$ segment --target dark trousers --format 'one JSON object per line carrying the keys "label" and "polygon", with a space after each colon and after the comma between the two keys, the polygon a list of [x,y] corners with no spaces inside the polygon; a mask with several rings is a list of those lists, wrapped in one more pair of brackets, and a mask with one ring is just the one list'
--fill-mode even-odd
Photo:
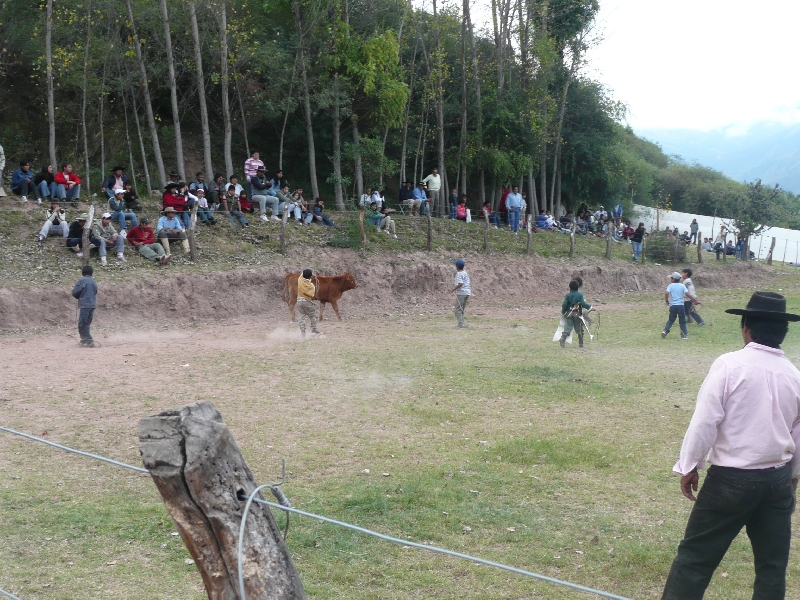
{"label": "dark trousers", "polygon": [[680,331],[683,336],[687,336],[688,332],[686,322],[686,315],[683,305],[669,305],[669,318],[664,328],[665,333],[669,333],[677,317],[679,321]]}
{"label": "dark trousers", "polygon": [[684,301],[684,310],[687,323],[691,323],[693,319],[698,325],[703,325],[704,321],[700,315],[695,311],[693,303],[690,301]]}
{"label": "dark trousers", "polygon": [[21,196],[33,196],[38,194],[36,187],[32,180],[22,179],[16,188],[12,186],[11,188],[14,193]]}
{"label": "dark trousers", "polygon": [[93,314],[96,308],[80,308],[78,324],[78,328],[80,337],[80,344],[85,345],[92,343],[93,339],[90,332],[90,328],[93,318]]}
{"label": "dark trousers", "polygon": [[713,574],[736,535],[745,527],[753,549],[755,573],[752,600],[781,600],[785,599],[786,575],[790,546],[793,499],[790,466],[786,466],[776,469],[748,470],[713,466],[709,468],[707,476],[689,518],[684,538],[681,542],[666,583],[662,600],[701,600]]}

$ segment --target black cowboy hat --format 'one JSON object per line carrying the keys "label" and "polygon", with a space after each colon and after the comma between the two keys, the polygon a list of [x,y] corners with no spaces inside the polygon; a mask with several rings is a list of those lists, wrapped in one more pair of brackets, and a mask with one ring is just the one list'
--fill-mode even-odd
{"label": "black cowboy hat", "polygon": [[786,312],[786,298],[780,294],[769,292],[758,291],[753,293],[745,309],[728,309],[724,312],[731,314],[764,319],[795,322],[800,320],[800,315],[792,314]]}
{"label": "black cowboy hat", "polygon": [[165,187],[165,192],[175,189],[179,187],[178,183],[173,182],[168,184]]}
{"label": "black cowboy hat", "polygon": [[118,170],[123,171],[125,170],[124,167],[118,165],[116,166],[115,166],[111,169],[112,173]]}

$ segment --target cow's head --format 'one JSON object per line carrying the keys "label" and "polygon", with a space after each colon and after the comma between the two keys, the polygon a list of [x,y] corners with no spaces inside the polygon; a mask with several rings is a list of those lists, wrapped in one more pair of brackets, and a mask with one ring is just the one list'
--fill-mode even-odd
{"label": "cow's head", "polygon": [[344,280],[343,291],[354,289],[358,287],[355,280],[354,276],[350,272],[345,273],[343,278]]}

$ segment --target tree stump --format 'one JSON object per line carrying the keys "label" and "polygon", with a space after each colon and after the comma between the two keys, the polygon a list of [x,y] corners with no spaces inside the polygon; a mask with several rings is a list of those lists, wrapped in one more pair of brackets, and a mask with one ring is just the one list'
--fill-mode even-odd
{"label": "tree stump", "polygon": [[[250,495],[257,485],[232,436],[214,405],[207,402],[201,402],[141,419],[139,426],[140,454],[201,574],[210,600],[238,600],[238,553],[239,531],[245,502],[239,499],[238,494]],[[304,600],[306,596],[280,531],[268,507],[253,503],[248,514],[242,564],[247,600]]]}

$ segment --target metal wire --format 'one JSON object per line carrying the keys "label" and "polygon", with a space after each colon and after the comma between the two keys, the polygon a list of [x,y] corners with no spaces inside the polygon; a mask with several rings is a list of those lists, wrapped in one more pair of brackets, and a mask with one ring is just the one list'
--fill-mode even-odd
{"label": "metal wire", "polygon": [[144,473],[150,473],[147,469],[130,465],[108,458],[74,449],[31,435],[27,434],[5,427],[0,426],[0,430],[32,440],[52,446],[62,450],[91,458],[121,467]]}
{"label": "metal wire", "polygon": [[21,600],[20,598],[2,589],[0,589],[0,594],[12,599],[13,600]]}

